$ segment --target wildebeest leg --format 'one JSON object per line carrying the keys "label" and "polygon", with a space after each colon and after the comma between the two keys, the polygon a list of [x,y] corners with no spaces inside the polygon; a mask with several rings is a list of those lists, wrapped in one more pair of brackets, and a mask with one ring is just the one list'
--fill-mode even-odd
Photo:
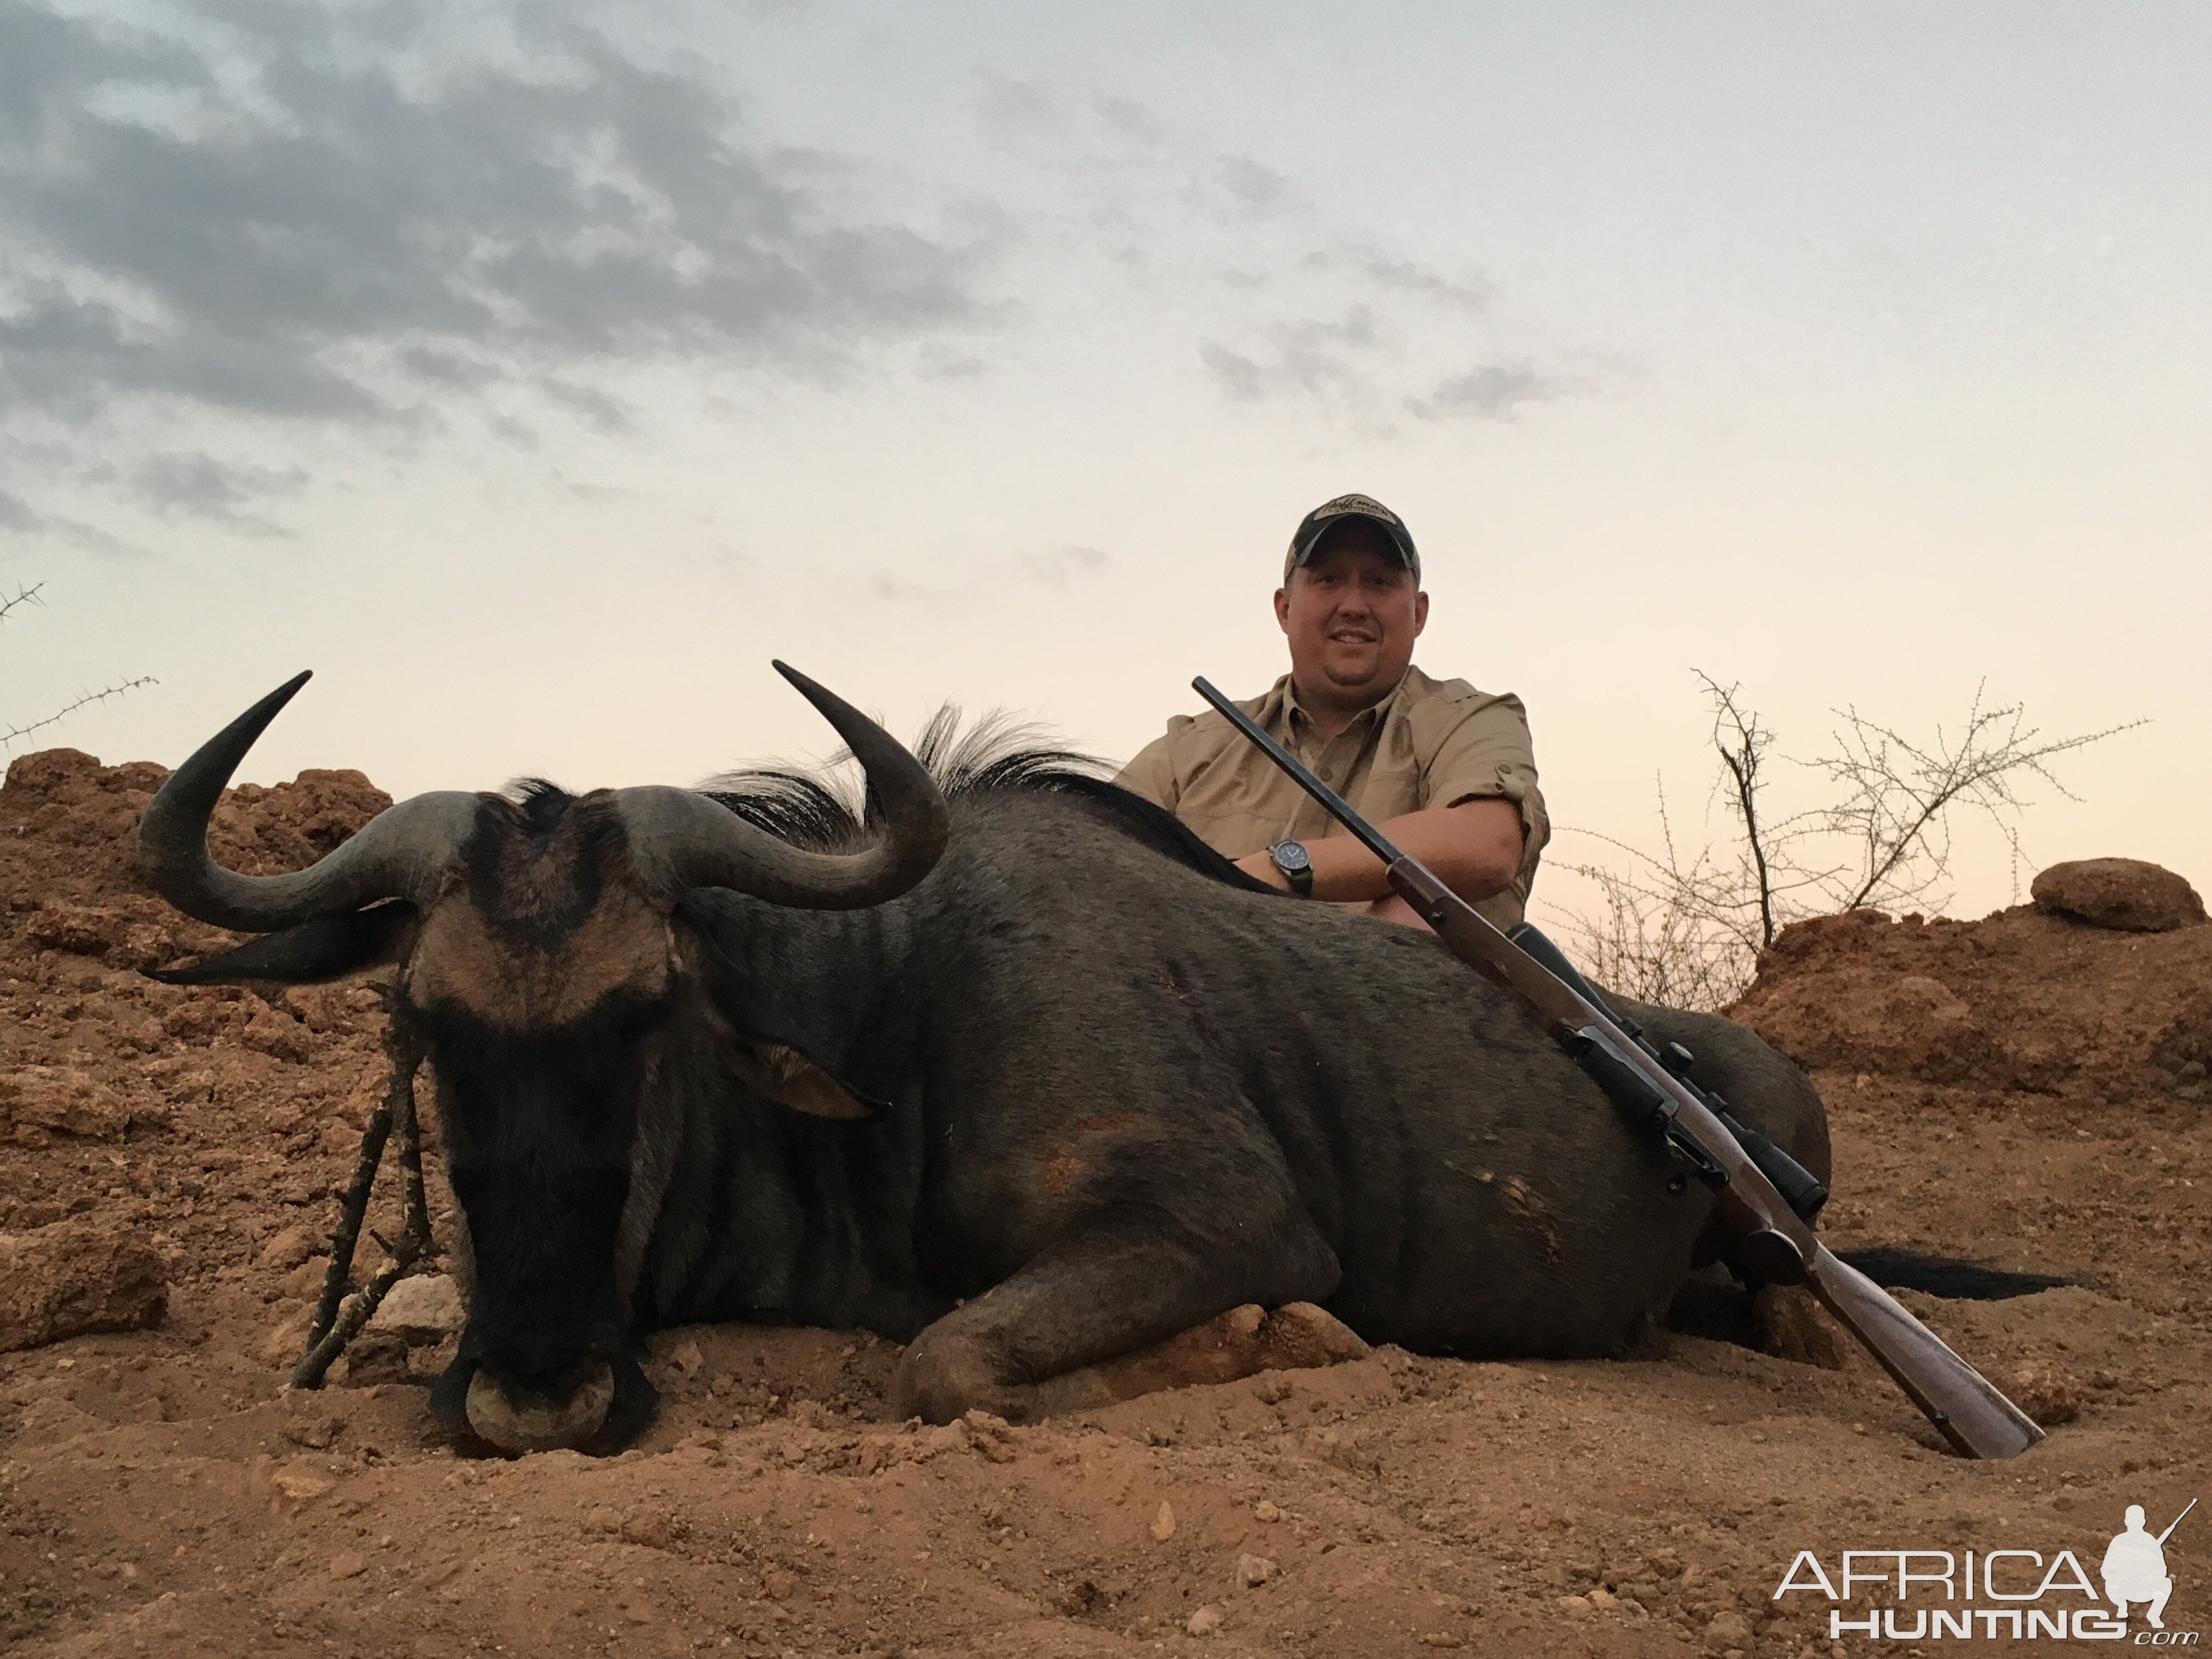
{"label": "wildebeest leg", "polygon": [[1149,1208],[1112,1212],[1074,1226],[1012,1277],[933,1323],[908,1347],[894,1380],[894,1401],[902,1413],[945,1423],[977,1407],[1017,1420],[1034,1413],[1030,1387],[1066,1371],[1158,1343],[1239,1304],[1324,1301],[1341,1278],[1335,1255],[1303,1215],[1294,1214],[1231,1241],[1176,1233],[1165,1214]]}

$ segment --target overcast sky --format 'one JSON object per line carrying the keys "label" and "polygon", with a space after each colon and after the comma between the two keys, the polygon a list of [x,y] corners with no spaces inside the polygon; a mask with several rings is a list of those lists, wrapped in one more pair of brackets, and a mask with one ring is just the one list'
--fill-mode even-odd
{"label": "overcast sky", "polygon": [[[159,678],[34,740],[168,763],[298,667],[318,675],[248,763],[264,781],[310,765],[359,766],[395,793],[547,774],[574,787],[694,780],[748,757],[827,749],[819,724],[767,667],[779,655],[908,730],[942,700],[1021,709],[1115,759],[1191,708],[1194,672],[1249,695],[1282,670],[1269,598],[1291,526],[1324,496],[1363,489],[1401,510],[1423,547],[1434,607],[1421,665],[1526,698],[1557,818],[1649,843],[1656,772],[1694,821],[1708,773],[1696,668],[1742,684],[1792,751],[1816,753],[1844,703],[1918,734],[1956,725],[1980,684],[2052,734],[2149,719],[2064,767],[2080,805],[2044,795],[2025,824],[2034,861],[2113,853],[2155,859],[2212,886],[2206,617],[2212,605],[2212,9],[2161,5],[939,6],[51,5],[0,0],[0,582],[45,587],[0,628],[0,721],[21,721],[117,678]],[[2007,902],[2006,863],[1986,837],[1969,848],[1956,908]]]}

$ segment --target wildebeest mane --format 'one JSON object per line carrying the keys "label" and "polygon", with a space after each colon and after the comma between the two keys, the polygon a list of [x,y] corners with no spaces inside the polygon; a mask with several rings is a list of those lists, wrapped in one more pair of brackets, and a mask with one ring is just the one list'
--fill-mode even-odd
{"label": "wildebeest mane", "polygon": [[[932,715],[908,746],[951,800],[1015,790],[1073,796],[1093,807],[1118,830],[1169,859],[1227,884],[1270,894],[1278,890],[1242,872],[1170,811],[1111,782],[1105,762],[1052,742],[1037,726],[995,710],[963,729],[960,709],[949,702]],[[706,790],[725,807],[770,834],[811,851],[848,851],[870,839],[878,813],[845,753],[839,753],[815,771],[775,764],[729,772],[710,781]]]}

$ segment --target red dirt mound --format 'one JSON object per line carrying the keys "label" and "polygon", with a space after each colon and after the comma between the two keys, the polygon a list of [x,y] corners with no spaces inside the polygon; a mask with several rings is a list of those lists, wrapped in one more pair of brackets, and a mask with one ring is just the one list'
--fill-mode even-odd
{"label": "red dirt mound", "polygon": [[[1972,925],[1845,916],[1791,931],[1738,1012],[1813,1068],[1834,1115],[1838,1191],[1825,1224],[1838,1243],[1911,1243],[2092,1282],[2001,1304],[1907,1303],[2058,1426],[2045,1446],[2001,1466],[1955,1460],[1869,1361],[1832,1371],[1686,1337],[1630,1363],[1468,1364],[1382,1350],[1347,1364],[1160,1393],[1021,1429],[982,1418],[933,1431],[889,1421],[883,1395],[896,1351],[860,1334],[716,1328],[662,1334],[652,1346],[665,1411],[641,1447],[617,1459],[458,1460],[430,1429],[421,1383],[440,1361],[435,1322],[357,1354],[343,1387],[283,1394],[357,1135],[380,1081],[377,999],[360,984],[275,994],[161,988],[137,972],[228,943],[143,894],[131,865],[135,817],[163,773],[58,750],[15,761],[0,802],[0,1326],[25,1345],[0,1354],[0,1649],[52,1655],[854,1654],[1148,1654],[1192,1647],[1277,1653],[1828,1654],[1828,1601],[1774,1592],[1797,1552],[1879,1548],[2072,1550],[2093,1571],[2129,1503],[2163,1525],[2207,1480],[2208,1045],[2212,928],[2125,935],[2020,911]],[[276,788],[235,790],[217,816],[217,854],[246,870],[296,868],[386,804],[358,773],[319,772]],[[2212,1624],[2204,1539],[2191,1521],[2168,1544],[2171,1630]],[[1905,1642],[1851,1635],[1844,1652],[1905,1651]],[[449,1205],[432,1153],[433,1211]]]}

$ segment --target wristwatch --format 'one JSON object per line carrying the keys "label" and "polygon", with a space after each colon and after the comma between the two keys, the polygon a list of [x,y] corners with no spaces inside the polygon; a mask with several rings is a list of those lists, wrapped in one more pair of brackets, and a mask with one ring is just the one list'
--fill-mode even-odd
{"label": "wristwatch", "polygon": [[1288,883],[1291,892],[1302,898],[1310,898],[1313,891],[1313,872],[1310,853],[1302,843],[1293,839],[1284,839],[1267,849],[1272,860]]}

